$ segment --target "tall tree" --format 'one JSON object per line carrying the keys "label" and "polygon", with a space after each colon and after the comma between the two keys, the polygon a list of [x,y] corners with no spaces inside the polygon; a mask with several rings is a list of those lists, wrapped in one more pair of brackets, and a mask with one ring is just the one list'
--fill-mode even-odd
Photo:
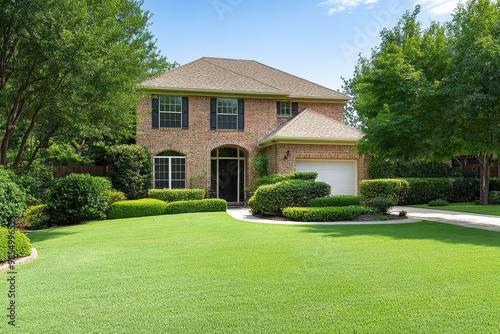
{"label": "tall tree", "polygon": [[488,203],[489,162],[493,153],[499,152],[499,84],[498,68],[500,61],[498,26],[500,21],[498,3],[487,0],[472,0],[458,7],[452,21],[444,26],[434,22],[424,30],[417,19],[420,9],[418,5],[413,13],[406,13],[395,28],[381,32],[382,41],[379,47],[374,49],[370,58],[360,58],[353,77],[344,84],[354,96],[354,106],[363,122],[366,135],[360,143],[360,152],[373,154],[378,157],[409,161],[422,159],[439,161],[459,155],[476,154],[483,164],[481,168],[481,203]]}
{"label": "tall tree", "polygon": [[108,135],[130,130],[135,121],[135,108],[139,98],[134,89],[136,84],[167,69],[170,65],[158,52],[152,35],[147,28],[151,14],[141,9],[142,1],[126,0],[0,0],[0,164],[20,172],[29,167],[42,147],[47,146],[51,138],[70,134],[75,138]]}

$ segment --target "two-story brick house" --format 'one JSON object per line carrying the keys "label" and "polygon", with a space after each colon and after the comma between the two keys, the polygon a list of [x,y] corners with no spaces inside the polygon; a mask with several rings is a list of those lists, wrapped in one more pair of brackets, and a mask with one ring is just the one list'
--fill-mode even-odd
{"label": "two-story brick house", "polygon": [[270,172],[285,173],[295,171],[318,171],[319,179],[332,184],[332,194],[356,194],[359,182],[367,177],[364,158],[358,156],[354,146],[362,136],[361,132],[343,124],[343,108],[348,96],[254,61],[216,58],[202,58],[171,70],[156,78],[143,82],[140,89],[148,95],[139,106],[139,118],[137,143],[148,148],[154,159],[154,188],[166,188],[203,187],[214,197],[224,198],[229,202],[242,202],[244,198],[244,187],[252,185],[256,174],[251,166],[260,152],[269,158]]}

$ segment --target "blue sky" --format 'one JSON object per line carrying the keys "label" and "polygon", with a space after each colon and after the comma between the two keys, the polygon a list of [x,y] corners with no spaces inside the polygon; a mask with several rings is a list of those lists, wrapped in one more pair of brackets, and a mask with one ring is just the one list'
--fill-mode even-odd
{"label": "blue sky", "polygon": [[181,65],[205,56],[244,59],[252,59],[333,89],[340,90],[342,83],[341,77],[351,78],[358,53],[369,57],[371,49],[380,43],[379,32],[384,27],[392,28],[406,10],[412,11],[417,3],[423,5],[420,20],[426,24],[432,20],[445,21],[451,18],[451,13],[459,1],[455,0],[299,0],[295,1],[268,0],[145,0],[142,8],[150,11],[153,15],[150,29],[157,40],[157,44],[163,55],[170,61],[178,61]]}

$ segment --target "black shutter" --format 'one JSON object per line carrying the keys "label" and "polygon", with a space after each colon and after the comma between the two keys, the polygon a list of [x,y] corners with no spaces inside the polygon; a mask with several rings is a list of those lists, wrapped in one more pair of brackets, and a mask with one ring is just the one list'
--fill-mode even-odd
{"label": "black shutter", "polygon": [[294,117],[298,115],[298,102],[292,102],[292,117]]}
{"label": "black shutter", "polygon": [[280,111],[281,103],[280,101],[277,101],[277,115],[280,115]]}
{"label": "black shutter", "polygon": [[217,99],[215,98],[211,98],[210,103],[210,129],[212,130],[216,130],[217,128]]}
{"label": "black shutter", "polygon": [[243,131],[244,129],[244,99],[238,99],[238,130]]}
{"label": "black shutter", "polygon": [[152,128],[159,128],[159,100],[158,96],[153,96],[152,99]]}
{"label": "black shutter", "polygon": [[182,127],[183,129],[187,129],[188,128],[189,116],[188,97],[182,97]]}

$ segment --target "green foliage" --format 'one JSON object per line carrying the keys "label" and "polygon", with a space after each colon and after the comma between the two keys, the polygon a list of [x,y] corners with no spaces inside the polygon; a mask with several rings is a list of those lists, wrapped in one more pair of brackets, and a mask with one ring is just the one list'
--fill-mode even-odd
{"label": "green foliage", "polygon": [[206,197],[206,189],[150,189],[148,192],[148,197],[158,199],[167,202],[183,201],[192,200],[200,200]]}
{"label": "green foliage", "polygon": [[45,203],[48,197],[50,189],[51,189],[54,183],[53,172],[52,166],[45,165],[38,161],[36,161],[29,170],[22,174],[17,176],[13,179],[17,184],[26,194],[26,204],[29,206]]}
{"label": "green foliage", "polygon": [[89,174],[71,174],[55,181],[54,186],[51,190],[47,202],[46,212],[49,218],[51,224],[59,224],[63,225],[79,223],[84,221],[93,220],[104,219],[111,190],[111,184],[106,178],[89,176]]}
{"label": "green foliage", "polygon": [[389,159],[383,159],[372,157],[368,162],[368,174],[370,179],[383,179],[392,178],[396,177],[396,164],[393,160]]}
{"label": "green foliage", "polygon": [[108,173],[114,188],[125,193],[126,197],[130,199],[136,199],[146,197],[148,191],[152,186],[152,162],[151,157],[148,151],[145,147],[137,145],[118,145],[110,148],[108,154]]}
{"label": "green foliage", "polygon": [[133,200],[129,200],[116,202],[109,206],[107,215],[109,219],[115,219],[137,217],[160,215],[165,214],[167,203],[161,200],[148,198]]}
{"label": "green foliage", "polygon": [[360,205],[362,198],[361,196],[343,195],[341,196],[332,196],[326,197],[316,198],[309,200],[307,206],[310,207],[330,207],[349,206],[353,206]]}
{"label": "green foliage", "polygon": [[309,200],[330,195],[330,185],[323,182],[317,182],[310,180],[288,180],[268,185],[264,185],[258,188],[248,204],[254,214],[268,215],[269,216],[280,215],[283,209],[287,207],[299,207],[306,206]]}
{"label": "green foliage", "polygon": [[48,217],[46,213],[46,204],[39,204],[41,205],[36,205],[28,207],[24,213],[20,221],[19,226],[25,229],[32,230],[42,229],[48,227]]}
{"label": "green foliage", "polygon": [[396,204],[402,201],[405,197],[408,190],[409,185],[408,181],[400,179],[378,179],[376,180],[365,180],[361,182],[360,191],[361,195],[368,199],[372,199],[378,197],[385,197],[390,199]]}
{"label": "green foliage", "polygon": [[489,189],[493,191],[500,191],[500,178],[491,178],[490,180]]}
{"label": "green foliage", "polygon": [[407,217],[407,211],[403,210],[401,210],[400,212],[399,210],[398,216],[401,217]]}
{"label": "green foliage", "polygon": [[113,190],[110,192],[110,196],[108,202],[108,206],[109,206],[114,203],[127,200],[127,199],[124,193],[120,191]]}
{"label": "green foliage", "polygon": [[429,201],[428,205],[432,207],[439,206],[447,206],[448,204],[448,202],[446,200],[442,199],[437,199]]}
{"label": "green foliage", "polygon": [[9,240],[10,243],[14,242],[14,254],[16,258],[21,257],[29,256],[31,253],[31,246],[30,239],[24,234],[17,230],[0,227],[0,262],[9,260],[9,252]]}
{"label": "green foliage", "polygon": [[313,222],[342,221],[347,221],[352,220],[363,214],[373,213],[369,208],[361,206],[349,206],[347,207],[290,207],[283,209],[283,216],[292,221]]}
{"label": "green foliage", "polygon": [[498,205],[500,205],[500,191],[490,191],[489,194],[489,204]]}
{"label": "green foliage", "polygon": [[25,194],[17,185],[13,180],[15,176],[10,172],[5,170],[0,165],[0,226],[9,227],[14,227],[19,218],[21,217],[24,211],[26,198]]}
{"label": "green foliage", "polygon": [[193,200],[179,201],[168,203],[164,213],[168,214],[192,213],[199,212],[225,212],[227,209],[227,202],[222,199],[205,199],[201,200]]}
{"label": "green foliage", "polygon": [[449,202],[468,202],[473,201],[479,198],[480,192],[480,180],[476,178],[456,178],[452,180],[452,186],[451,193],[448,197]]}
{"label": "green foliage", "polygon": [[267,185],[276,183],[289,180],[315,180],[318,175],[316,172],[293,172],[288,174],[272,174],[265,176],[257,178],[254,183],[257,188],[263,185]]}
{"label": "green foliage", "polygon": [[264,155],[260,154],[259,153],[256,159],[256,160],[252,165],[252,167],[256,170],[259,177],[263,177],[269,175],[269,171],[268,168],[269,162],[268,158]]}
{"label": "green foliage", "polygon": [[440,198],[449,198],[451,193],[453,180],[448,178],[408,178],[404,180],[407,181],[409,185],[405,196],[398,204],[406,205],[413,204],[421,204],[426,203],[433,199]]}
{"label": "green foliage", "polygon": [[392,199],[384,197],[377,197],[369,200],[366,203],[367,206],[374,209],[377,212],[381,214],[387,214],[389,209],[393,206],[395,205],[395,203]]}
{"label": "green foliage", "polygon": [[81,154],[77,154],[75,149],[72,145],[68,144],[53,144],[48,148],[47,153],[49,158],[53,163],[54,165],[67,166],[85,166],[92,165],[94,162],[88,157],[82,156]]}

